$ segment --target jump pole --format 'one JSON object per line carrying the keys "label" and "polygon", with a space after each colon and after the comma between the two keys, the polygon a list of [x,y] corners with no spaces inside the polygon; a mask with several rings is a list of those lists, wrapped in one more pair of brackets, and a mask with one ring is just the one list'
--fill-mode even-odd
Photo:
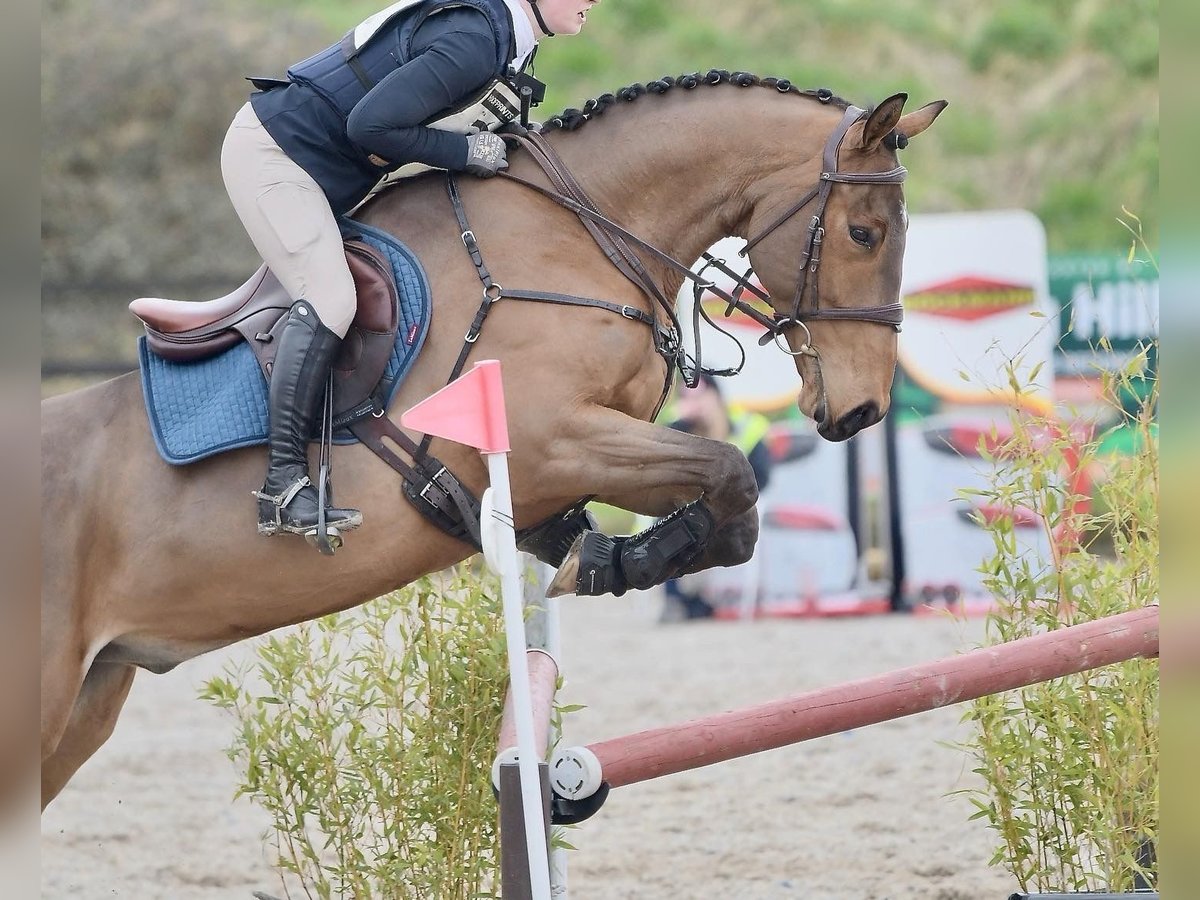
{"label": "jump pole", "polygon": [[[557,660],[547,651],[540,649],[527,649],[526,654],[534,732],[534,743],[540,754],[537,759],[542,760],[551,742],[551,722],[553,715],[555,693],[559,671]],[[514,686],[509,686],[503,710],[498,742],[498,754],[493,765],[493,783],[499,787],[499,765],[517,762],[519,754],[515,705]]]}
{"label": "jump pole", "polygon": [[738,710],[560,751],[551,763],[551,784],[561,797],[579,800],[593,795],[604,782],[614,788],[696,768],[1029,685],[1131,659],[1159,656],[1159,612],[1157,604],[1144,608],[931,662]]}

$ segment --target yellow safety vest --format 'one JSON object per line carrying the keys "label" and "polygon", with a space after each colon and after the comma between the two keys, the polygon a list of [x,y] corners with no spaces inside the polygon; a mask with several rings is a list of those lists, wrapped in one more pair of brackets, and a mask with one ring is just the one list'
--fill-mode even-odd
{"label": "yellow safety vest", "polygon": [[755,446],[765,438],[769,430],[770,422],[766,417],[760,414],[743,410],[730,409],[731,431],[729,441],[739,448],[747,457]]}

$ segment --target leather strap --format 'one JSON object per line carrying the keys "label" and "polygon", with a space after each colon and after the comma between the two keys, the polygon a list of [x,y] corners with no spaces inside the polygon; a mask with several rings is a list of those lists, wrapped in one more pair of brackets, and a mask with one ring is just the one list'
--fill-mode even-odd
{"label": "leather strap", "polygon": [[601,300],[557,293],[522,290],[513,290],[505,289],[501,296],[507,299],[515,299],[563,305],[598,308],[653,327],[657,325],[657,320],[643,311],[633,306],[616,304]]}
{"label": "leather strap", "polygon": [[[865,308],[821,309],[816,281],[824,232],[822,218],[833,183],[866,184],[902,183],[908,171],[901,165],[885,172],[863,173],[837,172],[837,154],[848,130],[865,115],[863,110],[851,105],[825,143],[819,183],[762,231],[748,240],[742,256],[816,199],[819,208],[810,225],[791,315],[764,315],[741,298],[746,289],[767,303],[770,298],[749,283],[749,275],[734,274],[723,262],[705,253],[704,260],[735,279],[735,291],[731,294],[704,280],[694,271],[600,213],[543,136],[537,133],[505,135],[527,149],[557,188],[557,192],[505,171],[498,174],[529,188],[577,214],[609,259],[634,283],[668,311],[673,324],[678,328],[672,302],[666,298],[635,255],[632,264],[618,242],[607,239],[616,234],[696,285],[698,295],[705,289],[727,302],[727,317],[736,308],[768,330],[761,344],[798,322],[816,319],[863,321],[899,329],[903,316],[902,304],[894,303]],[[801,309],[808,282],[811,275],[813,302],[810,309]]]}
{"label": "leather strap", "polygon": [[[756,236],[751,237],[741,252],[744,257],[751,249],[815,200],[816,210],[810,221],[790,316],[775,316],[775,330],[779,333],[791,326],[816,319],[861,321],[884,325],[899,330],[903,317],[903,307],[900,303],[883,304],[872,307],[847,309],[827,309],[821,307],[818,280],[824,231],[823,218],[833,183],[864,184],[900,184],[906,179],[907,171],[902,165],[883,172],[851,173],[837,171],[840,146],[850,128],[865,115],[865,111],[849,105],[838,125],[826,140],[822,156],[822,171],[817,185]],[[808,308],[804,308],[805,291],[812,298]]]}
{"label": "leather strap", "polygon": [[[615,240],[594,222],[584,218],[583,223],[593,238],[614,264],[653,301],[658,303],[671,317],[674,313],[674,304],[662,291],[646,269],[640,258],[622,241]],[[610,221],[601,216],[598,209],[544,137],[537,132],[514,136],[516,140],[527,149],[563,194],[571,198],[582,207],[589,210],[605,222]],[[652,245],[644,244],[653,251]]]}
{"label": "leather strap", "polygon": [[[350,430],[368,448],[401,475],[407,486],[406,495],[420,512],[448,533],[471,544],[476,550],[481,549],[479,526],[479,503],[437,459],[426,454],[420,454],[418,446],[385,415],[381,414],[360,420],[350,425]],[[385,443],[385,439],[398,446],[414,458],[415,468],[407,463]]]}

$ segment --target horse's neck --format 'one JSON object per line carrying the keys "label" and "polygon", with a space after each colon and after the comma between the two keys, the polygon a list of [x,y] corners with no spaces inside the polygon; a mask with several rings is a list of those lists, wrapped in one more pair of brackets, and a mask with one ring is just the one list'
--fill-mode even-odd
{"label": "horse's neck", "polygon": [[[810,126],[797,135],[796,118],[806,113],[794,97],[741,95],[749,89],[704,88],[664,97],[645,97],[629,104],[620,104],[576,132],[555,137],[556,149],[601,211],[679,261],[689,264],[721,237],[744,235],[752,206],[762,199],[774,175],[820,152],[820,138]],[[789,129],[780,122],[785,116],[793,120]],[[668,285],[678,280],[663,273]]]}

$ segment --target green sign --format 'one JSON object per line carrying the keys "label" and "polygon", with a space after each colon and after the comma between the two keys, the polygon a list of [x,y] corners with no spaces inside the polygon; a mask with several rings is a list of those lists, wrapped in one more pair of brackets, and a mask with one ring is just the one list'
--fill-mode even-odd
{"label": "green sign", "polygon": [[1157,337],[1159,321],[1159,281],[1157,271],[1149,264],[1115,255],[1065,254],[1052,256],[1048,259],[1049,289],[1060,310],[1060,340],[1055,362],[1056,374],[1060,376],[1096,376],[1099,371],[1120,368],[1145,341]]}

